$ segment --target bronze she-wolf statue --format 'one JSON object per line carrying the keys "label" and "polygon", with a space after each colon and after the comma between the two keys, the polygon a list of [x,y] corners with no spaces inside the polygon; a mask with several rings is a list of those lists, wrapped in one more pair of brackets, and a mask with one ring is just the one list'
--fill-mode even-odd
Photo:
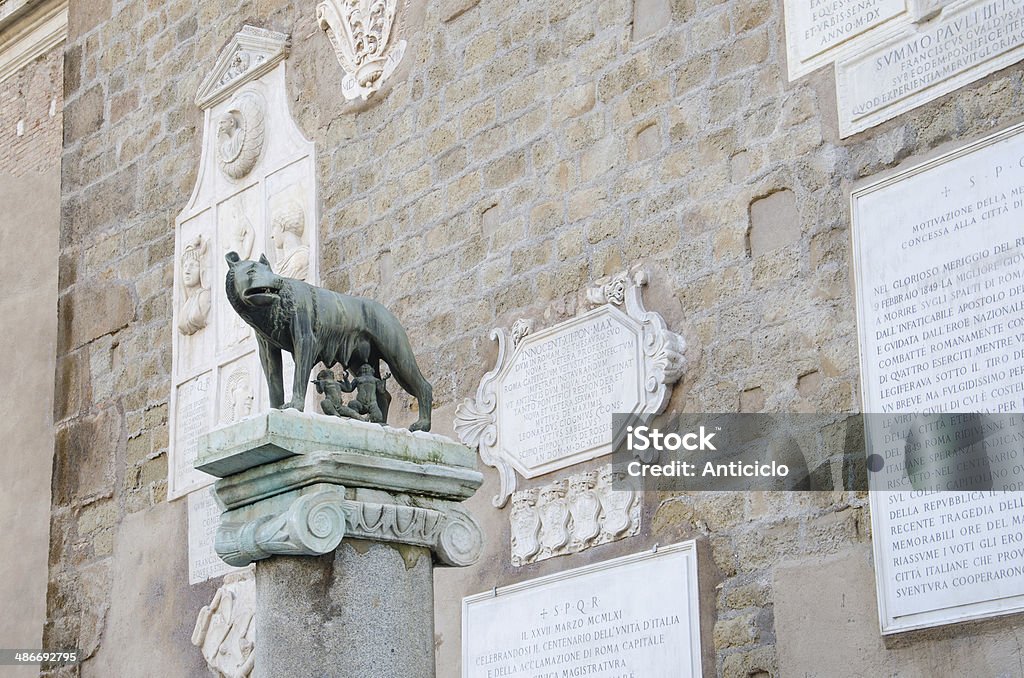
{"label": "bronze she-wolf statue", "polygon": [[[407,334],[395,316],[382,305],[372,300],[338,293],[275,274],[265,256],[257,262],[242,259],[234,251],[227,253],[226,291],[229,302],[242,319],[255,330],[261,362],[268,382],[271,407],[303,410],[310,374],[319,361],[329,368],[339,364],[354,375],[366,372],[362,366],[369,366],[377,380],[381,379],[381,361],[385,362],[400,386],[418,401],[419,418],[409,429],[429,431],[431,424],[432,387],[422,374],[416,362]],[[291,401],[285,404],[281,350],[290,351],[296,363]],[[385,417],[390,398],[383,388],[378,405]]]}

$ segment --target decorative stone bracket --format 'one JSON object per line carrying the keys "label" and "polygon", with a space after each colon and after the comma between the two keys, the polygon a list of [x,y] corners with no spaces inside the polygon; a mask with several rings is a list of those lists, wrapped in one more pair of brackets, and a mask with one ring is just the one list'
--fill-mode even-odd
{"label": "decorative stone bracket", "polygon": [[201,438],[197,468],[221,478],[215,485],[216,498],[224,510],[215,540],[215,550],[226,563],[239,567],[275,555],[320,555],[331,552],[347,537],[430,548],[437,563],[458,567],[473,564],[482,552],[483,534],[478,524],[459,504],[474,494],[482,482],[472,450],[443,436],[309,413],[273,410],[214,431]]}
{"label": "decorative stone bracket", "polygon": [[329,39],[339,62],[346,73],[342,81],[342,94],[348,100],[359,98],[366,100],[376,91],[398,66],[405,52],[406,44],[404,40],[391,40],[398,7],[398,0],[322,0],[316,7],[317,22]]}
{"label": "decorative stone bracket", "polygon": [[420,499],[421,506],[400,503],[410,498],[392,494],[395,503],[381,503],[346,499],[346,488],[328,483],[318,483],[297,491],[289,492],[236,511],[224,513],[216,536],[215,549],[224,561],[237,567],[275,555],[320,555],[334,551],[345,537],[429,547],[439,563],[452,566],[467,566],[477,561],[482,549],[482,532],[473,518],[454,503],[440,500]]}
{"label": "decorative stone bracket", "polygon": [[[502,508],[517,487],[517,473],[529,479],[612,452],[611,412],[653,416],[662,412],[670,399],[672,385],[681,378],[686,367],[684,338],[668,329],[662,315],[644,308],[641,291],[650,278],[643,269],[601,279],[585,294],[588,305],[595,307],[569,320],[538,332],[534,330],[532,321],[518,320],[510,331],[495,327],[489,336],[499,344],[496,364],[481,380],[475,398],[467,398],[456,410],[455,429],[463,443],[478,448],[482,460],[499,471],[501,489],[492,504]],[[578,384],[579,390],[602,400],[585,412],[573,411],[572,393],[560,393],[568,386],[548,383],[552,372],[556,381],[564,376],[559,370],[571,370],[567,383]],[[524,403],[542,398],[544,410],[525,414]],[[569,424],[578,432],[549,440],[550,431],[567,430]],[[602,442],[579,444],[580,430]],[[607,346],[596,350],[593,338],[603,334]],[[577,346],[573,336],[587,337]],[[541,397],[548,390],[559,395]]]}

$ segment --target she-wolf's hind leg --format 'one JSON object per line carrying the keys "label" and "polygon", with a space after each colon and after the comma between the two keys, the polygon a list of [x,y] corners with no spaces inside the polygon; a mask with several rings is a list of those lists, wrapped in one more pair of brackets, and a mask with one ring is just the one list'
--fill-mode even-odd
{"label": "she-wolf's hind leg", "polygon": [[403,389],[417,400],[419,412],[419,419],[409,427],[413,431],[419,430],[429,431],[431,426],[432,386],[421,373],[411,349],[407,342],[398,355],[394,356],[393,361],[386,360],[396,380]]}

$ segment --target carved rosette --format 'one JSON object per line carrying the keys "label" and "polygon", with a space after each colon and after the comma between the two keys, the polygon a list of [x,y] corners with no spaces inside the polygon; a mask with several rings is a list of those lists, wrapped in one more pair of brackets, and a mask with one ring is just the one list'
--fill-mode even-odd
{"label": "carved rosette", "polygon": [[317,5],[317,22],[329,39],[339,62],[346,73],[342,83],[342,94],[349,100],[360,98],[365,100],[380,88],[383,82],[396,69],[404,54],[406,44],[404,40],[392,41],[392,31],[395,24],[398,0],[324,0]]}
{"label": "carved rosette", "polygon": [[[586,300],[592,307],[606,306],[626,315],[636,335],[643,358],[639,373],[644,393],[638,406],[629,412],[639,416],[653,416],[662,413],[670,400],[672,386],[683,376],[686,366],[685,352],[686,344],[682,336],[669,330],[661,314],[644,308],[641,289],[649,282],[647,271],[623,272],[599,281],[586,291]],[[504,507],[516,489],[518,476],[510,454],[504,449],[498,422],[500,376],[504,373],[522,345],[530,343],[535,333],[531,324],[518,320],[511,333],[502,328],[493,328],[489,337],[498,343],[496,364],[481,380],[475,397],[465,399],[456,410],[454,429],[463,443],[478,448],[482,461],[498,470],[502,488],[492,501],[495,507]],[[613,441],[611,435],[603,453],[611,453]]]}
{"label": "carved rosette", "polygon": [[320,555],[333,551],[345,537],[419,546],[431,549],[441,564],[460,567],[472,564],[479,558],[483,543],[482,531],[473,518],[455,503],[441,500],[420,499],[421,506],[408,505],[408,497],[394,496],[395,504],[345,499],[345,487],[331,485],[294,497],[284,511],[276,512],[273,507],[281,507],[280,496],[224,514],[216,538],[215,549],[224,561],[237,567],[275,555]]}
{"label": "carved rosette", "polygon": [[217,123],[217,140],[216,144],[218,165],[223,173],[230,178],[236,180],[244,178],[255,166],[263,150],[265,135],[265,105],[262,99],[256,92],[248,91],[238,96],[221,116]]}
{"label": "carved rosette", "polygon": [[582,472],[544,486],[517,491],[512,496],[513,509],[510,513],[511,561],[514,566],[521,566],[549,558],[583,551],[593,546],[623,539],[638,534],[641,527],[641,496],[636,490],[625,486],[612,488],[612,482],[615,477],[612,465],[608,464],[597,471]]}

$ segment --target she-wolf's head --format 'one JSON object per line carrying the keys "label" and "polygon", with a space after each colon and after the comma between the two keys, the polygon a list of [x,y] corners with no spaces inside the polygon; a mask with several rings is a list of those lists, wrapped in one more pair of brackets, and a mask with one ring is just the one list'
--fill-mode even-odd
{"label": "she-wolf's head", "polygon": [[271,266],[265,255],[261,255],[259,261],[241,260],[237,252],[231,251],[225,257],[229,268],[227,278],[227,284],[232,285],[239,300],[246,305],[265,306],[269,305],[280,299],[281,290],[284,284],[284,279],[272,271]]}

